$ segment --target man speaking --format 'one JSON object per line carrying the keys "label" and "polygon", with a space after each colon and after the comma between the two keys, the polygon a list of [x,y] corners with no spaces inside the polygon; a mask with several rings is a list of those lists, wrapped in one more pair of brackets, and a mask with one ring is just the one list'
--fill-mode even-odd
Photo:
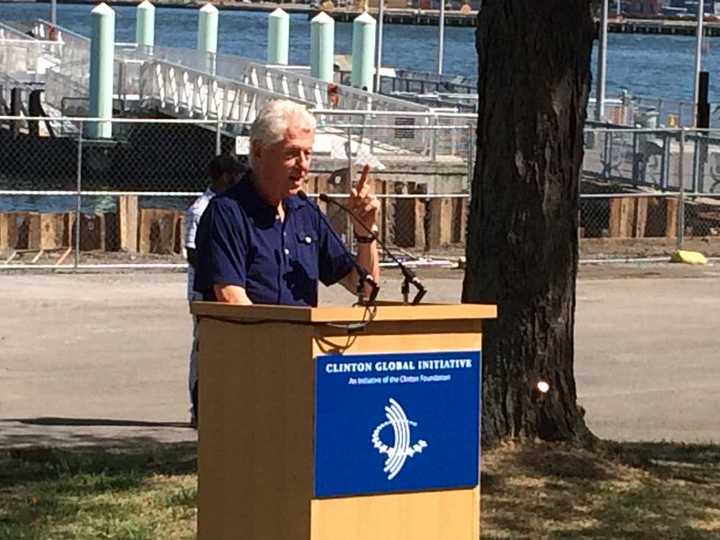
{"label": "man speaking", "polygon": [[195,289],[207,300],[246,305],[257,304],[316,306],[318,301],[318,280],[327,286],[339,282],[354,294],[365,268],[376,282],[379,276],[377,241],[366,231],[375,230],[379,204],[367,184],[366,167],[356,187],[351,189],[348,205],[353,215],[353,225],[359,251],[355,262],[314,203],[308,200],[302,191],[310,169],[316,121],[303,105],[278,99],[269,103],[260,111],[250,130],[250,170],[233,188],[212,200],[201,220],[197,235],[197,262]]}

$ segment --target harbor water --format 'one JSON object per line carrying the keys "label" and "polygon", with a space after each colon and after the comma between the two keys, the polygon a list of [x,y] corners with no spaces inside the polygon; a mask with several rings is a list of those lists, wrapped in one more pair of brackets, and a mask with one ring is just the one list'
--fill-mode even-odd
{"label": "harbor water", "polygon": [[[626,34],[610,34],[608,42],[607,97],[613,98],[626,88],[633,95],[689,102],[692,98],[695,42],[694,38],[682,36]],[[407,70],[431,72],[436,71],[437,55],[437,27],[389,25],[385,25],[383,65]],[[267,12],[220,11],[219,52],[238,55],[261,61],[265,61],[267,32]],[[156,8],[156,45],[169,47],[195,47],[198,9]],[[477,77],[478,63],[474,45],[475,28],[449,27],[445,29],[445,44],[444,73]],[[67,212],[75,209],[76,197],[46,197],[42,195],[18,195],[11,197],[0,197],[0,212],[21,211]],[[290,64],[305,65],[309,63],[310,39],[310,24],[306,14],[293,14],[290,20]],[[58,24],[86,36],[90,34],[90,6],[59,4],[57,12]],[[40,18],[49,19],[49,5],[30,3],[14,4],[0,3],[0,20],[29,21]],[[720,38],[708,38],[704,50],[703,68],[711,73],[710,102],[720,102],[720,86],[717,79],[720,69]],[[133,42],[135,37],[135,7],[116,7],[116,42]],[[352,43],[352,24],[336,23],[335,41],[337,54],[350,54]],[[116,202],[114,197],[83,197],[82,212],[113,212]],[[184,197],[163,199],[141,197],[141,207],[182,209],[192,200]],[[593,50],[593,70],[597,52]],[[713,105],[711,114],[718,116]]]}
{"label": "harbor water", "polygon": [[[624,34],[610,34],[608,42],[607,97],[618,96],[624,87],[634,95],[682,101],[692,101],[695,39],[687,36]],[[384,28],[383,65],[417,71],[435,71],[437,63],[438,28],[434,27],[386,24]],[[239,55],[264,62],[266,53],[267,12],[221,11],[220,16],[219,52]],[[156,45],[170,47],[195,47],[197,27],[197,9],[156,8]],[[445,30],[444,73],[477,76],[478,64],[474,44],[475,28],[449,27]],[[310,39],[310,25],[306,14],[293,14],[290,20],[290,64],[305,65],[309,63]],[[702,68],[710,72],[710,102],[720,102],[720,51],[720,38],[706,38]],[[91,5],[60,5],[57,9],[58,24],[79,33],[89,35]],[[49,5],[32,3],[16,4],[0,4],[0,20],[30,20],[49,17]],[[135,37],[135,7],[115,7],[117,42],[133,42]],[[352,41],[352,24],[336,23],[336,54],[350,54]],[[596,62],[593,52],[593,69]]]}

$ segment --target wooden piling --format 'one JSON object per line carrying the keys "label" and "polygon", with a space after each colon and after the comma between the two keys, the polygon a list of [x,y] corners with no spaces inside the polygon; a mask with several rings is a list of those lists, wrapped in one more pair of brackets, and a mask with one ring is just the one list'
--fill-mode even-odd
{"label": "wooden piling", "polygon": [[647,220],[648,198],[642,197],[635,200],[634,230],[634,238],[644,238],[645,236],[647,224]]}
{"label": "wooden piling", "polygon": [[[385,231],[386,227],[384,223],[385,219],[387,198],[379,198],[379,208],[377,216],[378,236],[382,241],[385,237]],[[386,187],[386,182],[376,178],[371,180],[371,184],[373,189],[373,193],[378,194],[384,194]]]}
{"label": "wooden piling", "polygon": [[[328,177],[324,175],[314,177],[313,187],[311,188],[313,193],[319,194],[328,192]],[[326,203],[316,198],[316,202],[321,210],[326,213],[327,211],[327,203]]]}
{"label": "wooden piling", "polygon": [[[106,251],[106,227],[105,216],[102,214],[83,214],[80,215],[80,251]],[[75,244],[77,220],[74,212],[67,214],[68,229],[70,232],[70,245],[74,248]]]}
{"label": "wooden piling", "polygon": [[413,245],[416,248],[422,248],[424,252],[429,250],[429,246],[427,233],[428,229],[427,227],[429,215],[427,211],[427,202],[423,199],[409,199],[414,212],[413,223],[414,234]]}
{"label": "wooden piling", "polygon": [[610,238],[628,238],[631,236],[630,232],[632,229],[631,225],[632,211],[632,199],[624,197],[622,198],[611,198],[609,202],[610,207],[609,224],[608,230]]}
{"label": "wooden piling", "polygon": [[[349,217],[344,211],[333,205],[326,205],[326,215],[332,227],[347,244],[351,241],[348,235],[351,231]],[[347,174],[347,167],[333,172],[323,181],[319,181],[318,187],[326,187],[326,193],[331,194],[347,194],[350,190]],[[339,199],[339,203],[345,203],[347,200]]]}
{"label": "wooden piling", "polygon": [[609,224],[608,229],[609,237],[614,238],[643,238],[647,235],[648,209],[649,199],[644,197],[622,197],[609,199]]}
{"label": "wooden piling", "polygon": [[665,230],[665,236],[668,238],[673,238],[677,236],[677,222],[678,204],[678,200],[674,198],[666,198],[665,215],[665,221],[666,225]]}
{"label": "wooden piling", "polygon": [[429,218],[428,247],[431,249],[445,247],[451,243],[452,239],[453,223],[452,224],[453,210],[452,199],[448,198],[432,198],[429,205],[430,214]]}
{"label": "wooden piling", "polygon": [[12,233],[15,229],[13,226],[11,229],[11,223],[14,219],[14,214],[2,213],[0,216],[0,251],[6,251],[4,250],[14,249],[14,245],[16,242],[16,233],[14,239]]}
{"label": "wooden piling", "polygon": [[140,218],[139,247],[140,253],[172,254],[175,248],[176,220],[178,212],[172,210],[158,209],[140,209]]}
{"label": "wooden piling", "polygon": [[138,196],[118,196],[117,228],[119,239],[119,247],[121,251],[125,251],[131,253],[136,253],[138,249]]}
{"label": "wooden piling", "polygon": [[459,197],[453,199],[453,218],[452,226],[453,228],[451,242],[460,244],[465,243],[467,234],[467,229],[469,210],[469,198]]}
{"label": "wooden piling", "polygon": [[175,253],[182,254],[184,253],[185,241],[185,212],[176,212],[175,217],[175,224],[174,239],[173,250]]}

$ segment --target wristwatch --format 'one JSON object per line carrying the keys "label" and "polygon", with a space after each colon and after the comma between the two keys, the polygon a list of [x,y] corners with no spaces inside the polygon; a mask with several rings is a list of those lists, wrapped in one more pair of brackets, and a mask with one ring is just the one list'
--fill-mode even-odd
{"label": "wristwatch", "polygon": [[371,243],[377,240],[377,236],[379,229],[377,225],[373,225],[370,229],[372,234],[368,235],[361,235],[354,233],[355,240],[359,243]]}

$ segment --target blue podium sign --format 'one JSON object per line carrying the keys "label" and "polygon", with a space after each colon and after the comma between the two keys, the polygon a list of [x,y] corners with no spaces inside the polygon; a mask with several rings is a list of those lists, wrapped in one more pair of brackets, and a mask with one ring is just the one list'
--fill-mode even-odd
{"label": "blue podium sign", "polygon": [[315,497],[326,497],[470,487],[478,485],[479,463],[480,393],[481,351],[431,353],[352,355],[330,355],[317,357],[315,369]]}

